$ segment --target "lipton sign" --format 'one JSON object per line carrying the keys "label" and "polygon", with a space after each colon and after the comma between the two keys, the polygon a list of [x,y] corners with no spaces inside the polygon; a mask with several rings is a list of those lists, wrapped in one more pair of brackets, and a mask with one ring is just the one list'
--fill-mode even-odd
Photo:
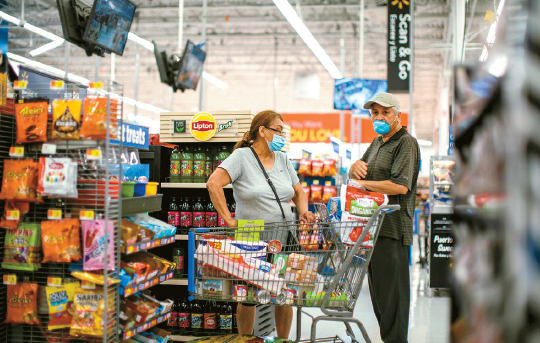
{"label": "lipton sign", "polygon": [[216,131],[216,126],[217,126],[215,118],[209,113],[202,112],[195,115],[191,120],[190,125],[190,129],[192,136],[196,139],[201,141],[205,141],[211,139],[215,135]]}

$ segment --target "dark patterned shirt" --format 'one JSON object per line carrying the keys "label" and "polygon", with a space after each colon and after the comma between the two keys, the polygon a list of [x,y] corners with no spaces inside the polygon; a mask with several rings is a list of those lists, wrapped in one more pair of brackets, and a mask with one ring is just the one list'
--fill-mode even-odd
{"label": "dark patterned shirt", "polygon": [[404,245],[412,245],[413,229],[413,220],[415,200],[420,163],[420,152],[417,140],[408,133],[403,127],[387,141],[383,142],[382,136],[375,138],[372,143],[363,156],[361,160],[368,164],[367,176],[364,180],[373,181],[384,181],[388,180],[394,183],[408,187],[409,191],[404,195],[389,195],[389,204],[398,204],[402,207],[400,211],[385,216],[379,235],[399,240],[403,239]]}

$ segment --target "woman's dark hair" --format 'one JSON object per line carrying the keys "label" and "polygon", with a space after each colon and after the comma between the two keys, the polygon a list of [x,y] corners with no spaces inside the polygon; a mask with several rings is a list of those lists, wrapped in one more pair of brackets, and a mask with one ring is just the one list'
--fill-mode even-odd
{"label": "woman's dark hair", "polygon": [[260,112],[253,118],[250,129],[245,133],[243,137],[234,147],[233,151],[239,148],[247,147],[251,146],[256,138],[259,131],[260,126],[268,127],[272,125],[275,119],[279,118],[282,122],[283,120],[282,116],[278,113],[269,109],[264,111]]}

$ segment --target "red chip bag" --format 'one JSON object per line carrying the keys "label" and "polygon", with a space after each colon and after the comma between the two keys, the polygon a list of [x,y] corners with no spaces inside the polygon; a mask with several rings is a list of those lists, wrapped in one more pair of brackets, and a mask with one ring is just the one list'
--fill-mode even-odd
{"label": "red chip bag", "polygon": [[322,203],[327,204],[331,197],[336,197],[337,195],[337,190],[335,186],[324,186],[322,199]]}
{"label": "red chip bag", "polygon": [[25,283],[27,282],[14,285],[7,285],[7,310],[5,323],[18,324],[23,324],[36,325],[40,323],[37,314],[37,301],[38,283]]}
{"label": "red chip bag", "polygon": [[302,189],[303,189],[305,193],[307,198],[309,199],[310,197],[310,187],[306,185],[308,184],[303,183],[302,185]]}
{"label": "red chip bag", "polygon": [[310,174],[314,177],[323,177],[323,165],[324,165],[323,161],[313,161],[312,164],[312,174]]}
{"label": "red chip bag", "polygon": [[323,176],[332,176],[336,175],[337,171],[336,165],[336,161],[331,159],[326,159],[323,164],[324,164],[323,169]]}
{"label": "red chip bag", "polygon": [[302,176],[311,176],[312,174],[311,167],[312,169],[312,161],[308,159],[302,159],[300,162],[300,164],[298,174]]}
{"label": "red chip bag", "polygon": [[[8,229],[17,229],[21,218],[29,211],[29,203],[23,202],[18,202],[11,200],[7,200],[5,204],[4,212],[0,220],[0,227]],[[18,211],[18,219],[14,219],[13,215],[17,214],[16,211]]]}
{"label": "red chip bag", "polygon": [[316,202],[321,202],[322,200],[322,196],[323,186],[321,185],[311,185],[311,194],[309,200],[309,202],[315,203]]}
{"label": "red chip bag", "polygon": [[346,189],[346,194],[345,211],[350,212],[351,200],[356,199],[354,200],[362,199],[371,200],[376,203],[379,208],[381,205],[385,205],[388,203],[388,199],[387,195],[381,193],[373,192],[368,191],[363,189],[347,186]]}

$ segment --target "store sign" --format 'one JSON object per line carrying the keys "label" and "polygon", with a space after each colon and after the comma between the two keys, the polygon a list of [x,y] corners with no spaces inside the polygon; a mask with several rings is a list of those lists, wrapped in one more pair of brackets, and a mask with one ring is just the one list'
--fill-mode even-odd
{"label": "store sign", "polygon": [[185,133],[186,129],[186,121],[184,120],[175,120],[174,123],[174,132],[177,133]]}
{"label": "store sign", "polygon": [[387,70],[388,92],[409,92],[409,81],[412,69],[411,56],[412,31],[413,21],[410,11],[410,2],[406,0],[390,0],[388,3],[388,51]]}
{"label": "store sign", "polygon": [[215,135],[216,131],[217,124],[215,118],[209,113],[202,112],[195,115],[192,119],[190,123],[190,129],[192,136],[196,139],[201,141],[205,141],[211,139]]}
{"label": "store sign", "polygon": [[[144,149],[149,149],[149,128],[129,123],[122,123],[122,142],[123,146]],[[119,144],[119,141],[115,141],[111,140],[111,143],[115,144]]]}
{"label": "store sign", "polygon": [[454,154],[455,146],[454,137],[454,133],[453,126],[450,126],[449,129],[449,139],[448,154],[449,156]]}

